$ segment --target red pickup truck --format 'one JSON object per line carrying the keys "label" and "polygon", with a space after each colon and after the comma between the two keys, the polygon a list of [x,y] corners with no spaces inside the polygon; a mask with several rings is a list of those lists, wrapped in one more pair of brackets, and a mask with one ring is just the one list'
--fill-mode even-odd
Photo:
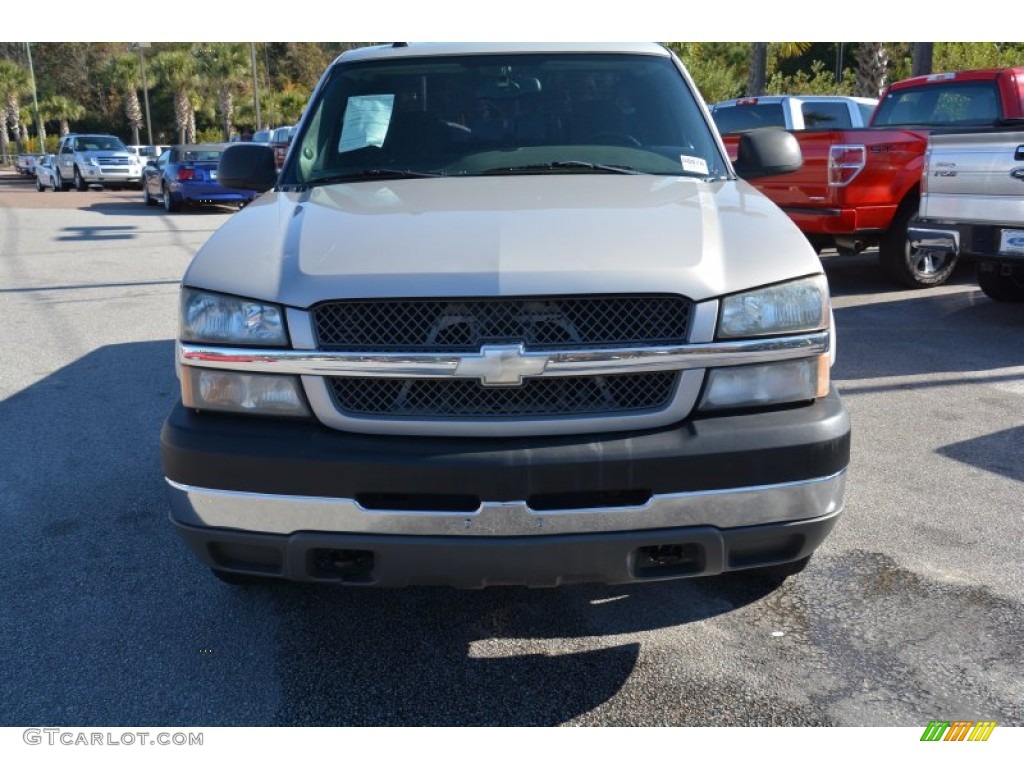
{"label": "red pickup truck", "polygon": [[[824,131],[793,131],[803,152],[804,166],[794,173],[756,179],[751,182],[782,208],[818,250],[834,246],[842,252],[857,252],[877,244],[883,270],[901,284],[918,288],[944,283],[955,266],[955,255],[911,246],[906,231],[918,211],[920,182],[930,130],[1000,125],[1001,121],[1024,118],[1024,67],[925,75],[894,83],[885,90],[867,128]],[[735,157],[739,134],[723,136],[731,157]]]}

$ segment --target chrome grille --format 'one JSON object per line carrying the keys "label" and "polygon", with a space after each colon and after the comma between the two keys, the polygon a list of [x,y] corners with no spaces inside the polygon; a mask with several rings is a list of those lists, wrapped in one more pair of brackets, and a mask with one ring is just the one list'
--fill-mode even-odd
{"label": "chrome grille", "polygon": [[101,157],[97,160],[101,166],[126,166],[130,165],[130,159],[121,157]]}
{"label": "chrome grille", "polygon": [[470,299],[428,299],[327,302],[312,308],[318,349],[334,351],[409,352],[477,352],[483,344],[520,343],[533,350],[577,349],[610,346],[633,348],[686,343],[692,302],[679,296],[609,296],[605,297],[534,297]]}
{"label": "chrome grille", "polygon": [[674,371],[591,377],[558,377],[527,379],[518,387],[484,387],[476,380],[460,379],[401,379],[332,377],[327,380],[335,405],[340,411],[355,416],[381,416],[411,418],[458,418],[486,416],[492,419],[622,413],[657,410],[667,407],[675,392],[679,373]]}

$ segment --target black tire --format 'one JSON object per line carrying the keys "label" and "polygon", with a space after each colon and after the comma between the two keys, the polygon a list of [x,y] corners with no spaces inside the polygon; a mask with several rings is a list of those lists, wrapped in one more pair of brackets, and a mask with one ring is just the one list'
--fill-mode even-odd
{"label": "black tire", "polygon": [[159,203],[159,201],[153,198],[149,193],[147,185],[143,184],[142,188],[143,194],[143,199],[144,203],[148,206],[157,206]]}
{"label": "black tire", "polygon": [[44,192],[45,188],[37,175],[35,182],[35,185],[38,192]]}
{"label": "black tire", "polygon": [[59,174],[54,174],[51,178],[51,187],[54,192],[63,191],[63,188],[60,182]]}
{"label": "black tire", "polygon": [[163,206],[166,212],[171,213],[175,213],[181,211],[181,203],[176,202],[174,201],[170,191],[165,185],[162,192]]}
{"label": "black tire", "polygon": [[940,285],[946,282],[956,267],[957,256],[923,249],[914,249],[909,245],[908,230],[916,216],[919,201],[915,198],[905,202],[898,210],[890,228],[881,239],[879,257],[882,268],[891,279],[903,286],[913,288],[924,288]]}
{"label": "black tire", "polygon": [[1011,303],[1024,303],[1024,269],[1016,267],[1010,275],[1003,275],[1000,265],[994,265],[993,269],[982,269],[986,265],[978,264],[976,273],[979,286],[984,293],[991,299],[998,302]]}
{"label": "black tire", "polygon": [[88,186],[85,182],[77,166],[75,165],[73,183],[75,189],[80,192],[88,191]]}

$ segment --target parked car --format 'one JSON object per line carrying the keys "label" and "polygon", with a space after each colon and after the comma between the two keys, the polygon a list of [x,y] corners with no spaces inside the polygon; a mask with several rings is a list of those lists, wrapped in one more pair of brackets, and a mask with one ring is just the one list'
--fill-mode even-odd
{"label": "parked car", "polygon": [[288,151],[295,130],[295,126],[285,126],[275,129],[272,133],[270,140],[271,145],[274,147],[276,165],[279,170],[282,167]]}
{"label": "parked car", "polygon": [[218,169],[222,182],[267,193],[216,231],[195,255],[182,279],[177,361],[182,393],[160,435],[174,526],[201,560],[227,582],[263,577],[363,586],[523,584],[654,581],[752,569],[757,579],[776,580],[800,571],[842,513],[851,424],[830,375],[836,340],[823,264],[792,221],[740,177],[790,172],[802,162],[794,135],[776,128],[744,135],[736,165],[730,163],[699,92],[678,57],[658,44],[427,43],[348,50],[322,76],[280,174],[269,145],[237,143],[226,148]]}
{"label": "parked car", "polygon": [[162,152],[170,147],[162,145],[128,145],[128,149],[135,154],[141,159],[143,164],[147,163],[150,160],[154,160],[158,158]]}
{"label": "parked car", "polygon": [[130,186],[137,187],[141,182],[143,161],[129,150],[117,136],[98,134],[71,134],[61,138],[56,157],[56,163],[59,183],[63,186],[74,186],[77,191],[86,191],[90,185],[100,185],[111,188]]}
{"label": "parked car", "polygon": [[[764,179],[752,179],[751,183],[786,211],[818,250],[834,246],[841,252],[857,252],[878,245],[881,267],[893,281],[905,287],[922,288],[946,282],[956,265],[953,258],[938,258],[934,250],[919,251],[910,245],[908,230],[917,215],[920,202],[920,186],[929,133],[934,130],[984,128],[1024,118],[1024,67],[1005,68],[922,75],[893,83],[885,90],[867,128],[794,131],[804,158],[803,168],[793,173]],[[734,153],[741,134],[723,135],[724,142]]]}
{"label": "parked car", "polygon": [[1024,303],[1024,130],[1019,123],[974,131],[965,130],[934,132],[930,135],[922,178],[922,192],[918,220],[909,228],[908,237],[911,248],[954,262],[961,253],[974,259],[979,286],[989,298],[1000,302]]}
{"label": "parked car", "polygon": [[873,112],[877,105],[878,99],[863,97],[806,95],[779,95],[750,97],[719,102],[711,107],[711,114],[720,132],[724,134],[741,132],[762,127],[778,127],[790,130],[858,128],[867,125]]}
{"label": "parked car", "polygon": [[44,155],[40,154],[24,153],[18,155],[16,159],[15,169],[17,173],[29,177],[33,177],[35,173],[34,168],[36,164]]}
{"label": "parked car", "polygon": [[34,169],[35,173],[35,183],[37,191],[42,192],[49,188],[56,192],[64,190],[60,183],[53,155],[43,155],[36,161]]}
{"label": "parked car", "polygon": [[167,149],[155,160],[149,162],[143,172],[143,199],[146,204],[154,206],[162,203],[167,212],[178,212],[183,206],[220,205],[232,205],[240,208],[254,199],[256,193],[251,190],[233,189],[222,186],[217,179],[217,170],[222,151],[230,144],[224,143],[178,145]]}

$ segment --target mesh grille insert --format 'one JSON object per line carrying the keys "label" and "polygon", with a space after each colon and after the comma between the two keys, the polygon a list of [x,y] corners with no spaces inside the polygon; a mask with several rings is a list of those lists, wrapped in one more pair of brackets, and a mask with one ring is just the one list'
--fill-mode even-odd
{"label": "mesh grille insert", "polygon": [[678,375],[675,371],[587,377],[559,377],[526,379],[521,387],[484,387],[476,380],[355,378],[331,377],[328,382],[335,404],[342,412],[358,416],[380,416],[414,418],[460,418],[482,416],[505,418],[607,414],[653,410],[666,407],[675,393]]}
{"label": "mesh grille insert", "polygon": [[318,349],[333,351],[477,352],[483,344],[520,343],[535,351],[607,346],[649,346],[685,344],[693,302],[678,296],[614,296],[610,297],[555,297],[421,300],[339,301],[322,303],[312,309]]}

